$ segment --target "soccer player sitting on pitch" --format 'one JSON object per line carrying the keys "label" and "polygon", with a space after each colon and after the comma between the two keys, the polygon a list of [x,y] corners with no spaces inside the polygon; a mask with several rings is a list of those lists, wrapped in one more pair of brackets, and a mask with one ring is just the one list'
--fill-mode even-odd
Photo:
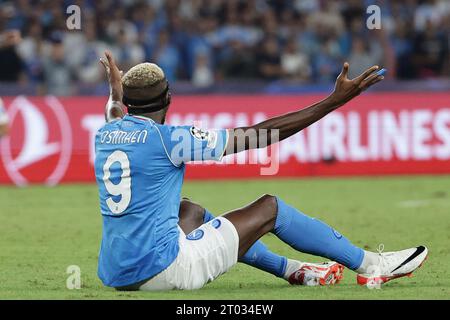
{"label": "soccer player sitting on pitch", "polygon": [[[123,77],[109,52],[101,61],[107,70],[111,93],[105,112],[107,123],[98,131],[95,141],[96,156],[95,171],[99,192],[103,226],[98,275],[105,285],[124,290],[198,289],[229,270],[233,265],[240,261],[283,278],[293,284],[322,285],[337,283],[342,275],[343,265],[356,272],[359,285],[374,281],[381,283],[410,274],[422,264],[429,250],[422,246],[394,252],[376,253],[366,251],[352,244],[348,239],[320,220],[311,218],[273,195],[265,195],[244,207],[224,214],[216,218],[203,208],[180,197],[186,163],[195,160],[219,160],[224,156],[243,151],[262,144],[267,145],[274,141],[260,141],[272,135],[246,135],[246,131],[265,132],[277,129],[280,141],[302,130],[357,96],[363,91],[384,78],[377,73],[378,67],[373,66],[354,79],[347,79],[349,65],[345,63],[341,73],[337,78],[334,91],[325,99],[306,108],[276,117],[246,128],[215,130],[205,130],[188,126],[172,126],[164,124],[171,99],[169,85],[162,70],[155,64],[143,63],[131,68]],[[269,231],[298,251],[328,258],[334,261],[320,265],[300,262],[273,254],[259,239]],[[122,103],[127,107],[128,114],[124,114]]]}

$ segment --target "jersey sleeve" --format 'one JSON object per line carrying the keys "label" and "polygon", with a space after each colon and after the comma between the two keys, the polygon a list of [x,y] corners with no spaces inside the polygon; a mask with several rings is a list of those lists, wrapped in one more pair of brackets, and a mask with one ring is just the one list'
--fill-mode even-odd
{"label": "jersey sleeve", "polygon": [[199,128],[195,126],[161,126],[158,128],[160,132],[162,140],[168,156],[172,163],[176,165],[192,161],[207,161],[209,160],[220,161],[223,157],[228,140],[228,130],[224,129],[214,130],[207,130]]}

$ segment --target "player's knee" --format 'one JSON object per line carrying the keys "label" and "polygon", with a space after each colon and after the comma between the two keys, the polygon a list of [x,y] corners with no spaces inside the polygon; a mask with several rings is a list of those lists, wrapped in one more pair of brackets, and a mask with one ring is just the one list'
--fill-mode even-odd
{"label": "player's knee", "polygon": [[277,198],[275,196],[268,194],[264,194],[260,199],[263,203],[264,208],[266,208],[265,212],[267,212],[268,218],[270,220],[271,220],[275,221],[276,219],[278,208],[277,202]]}
{"label": "player's knee", "polygon": [[277,211],[277,198],[274,196],[269,194],[265,194],[259,199],[264,202],[264,205],[268,208],[273,210],[270,211]]}

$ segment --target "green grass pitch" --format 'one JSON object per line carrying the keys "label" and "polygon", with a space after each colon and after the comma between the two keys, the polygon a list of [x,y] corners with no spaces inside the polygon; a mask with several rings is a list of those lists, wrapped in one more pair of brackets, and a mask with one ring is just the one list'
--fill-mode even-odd
{"label": "green grass pitch", "polygon": [[[332,287],[294,287],[271,275],[239,263],[229,272],[200,290],[183,292],[177,291],[151,293],[147,292],[117,292],[113,289],[104,287],[96,276],[97,258],[101,232],[101,218],[98,207],[97,191],[95,185],[66,185],[52,188],[39,186],[24,188],[0,187],[0,299],[450,299],[450,176],[420,177],[278,180],[216,182],[190,182],[185,184],[182,194],[200,203],[217,215],[244,205],[265,193],[277,194],[290,204],[310,215],[324,220],[349,238],[356,244],[367,249],[376,250],[379,243],[384,243],[387,252],[421,244],[427,245],[431,251],[428,260],[411,278],[404,278],[388,283],[380,290],[372,290],[356,285],[355,274],[349,270],[345,271],[343,283]],[[324,261],[319,257],[314,257],[296,252],[281,242],[274,235],[267,235],[263,240],[273,250],[288,257],[312,261]],[[78,290],[66,289],[66,268],[70,265],[77,265],[81,268],[82,288]]]}

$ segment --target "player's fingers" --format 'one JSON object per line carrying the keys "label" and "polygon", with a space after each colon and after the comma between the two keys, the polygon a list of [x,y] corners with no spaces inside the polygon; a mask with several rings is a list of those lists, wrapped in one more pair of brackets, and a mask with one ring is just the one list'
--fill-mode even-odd
{"label": "player's fingers", "polygon": [[359,84],[364,80],[370,75],[377,70],[378,70],[379,66],[375,65],[367,69],[360,75],[353,80],[355,80],[357,84]]}
{"label": "player's fingers", "polygon": [[377,74],[372,74],[370,75],[361,81],[360,86],[362,86],[368,83],[378,76]]}
{"label": "player's fingers", "polygon": [[115,64],[116,65],[113,57],[110,51],[105,51],[105,55],[108,61],[110,67],[114,68]]}
{"label": "player's fingers", "polygon": [[102,65],[106,67],[108,66],[108,62],[102,57],[101,56],[99,60]]}
{"label": "player's fingers", "polygon": [[342,72],[341,70],[340,77],[347,78],[348,74],[349,67],[349,63],[347,62],[346,61],[343,65]]}
{"label": "player's fingers", "polygon": [[377,83],[383,80],[384,78],[384,76],[378,75],[374,75],[362,82],[361,86],[362,90],[364,90]]}
{"label": "player's fingers", "polygon": [[108,62],[103,58],[100,58],[100,62],[103,66],[105,69],[108,74],[110,70],[110,68]]}

